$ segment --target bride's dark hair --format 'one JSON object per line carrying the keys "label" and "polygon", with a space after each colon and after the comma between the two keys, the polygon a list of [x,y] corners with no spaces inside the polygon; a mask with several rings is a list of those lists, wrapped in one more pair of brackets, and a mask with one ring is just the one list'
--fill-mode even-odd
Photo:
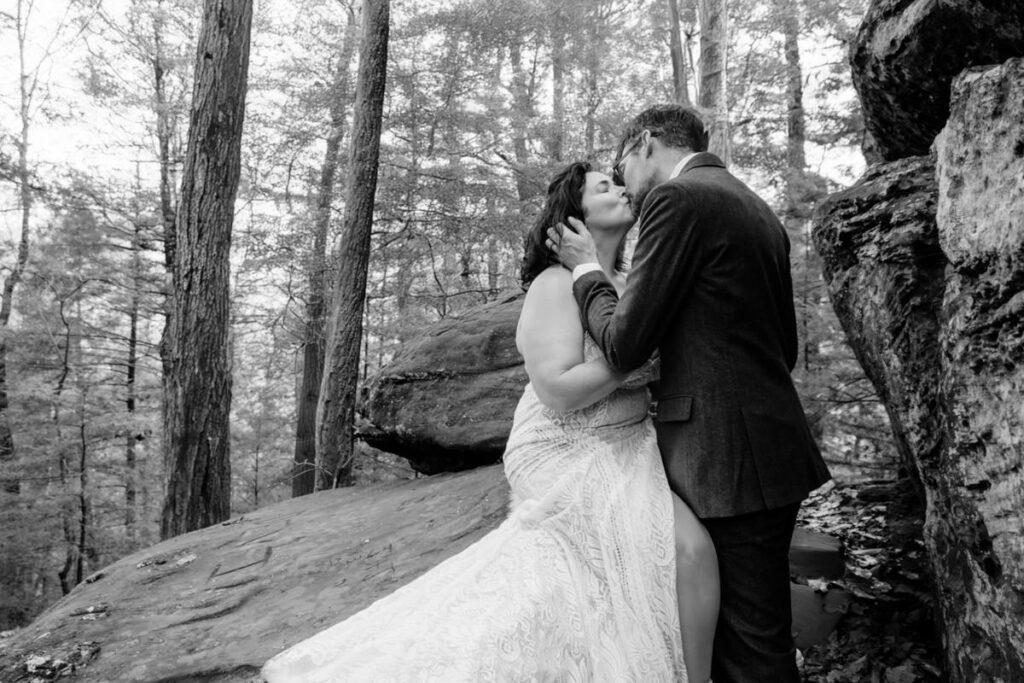
{"label": "bride's dark hair", "polygon": [[553,177],[547,189],[547,198],[544,206],[534,224],[526,236],[524,254],[521,267],[521,285],[524,290],[528,288],[533,279],[551,265],[559,265],[559,260],[546,245],[547,229],[561,223],[568,226],[568,217],[574,217],[582,221],[583,217],[582,197],[587,173],[592,170],[589,162],[574,162]]}

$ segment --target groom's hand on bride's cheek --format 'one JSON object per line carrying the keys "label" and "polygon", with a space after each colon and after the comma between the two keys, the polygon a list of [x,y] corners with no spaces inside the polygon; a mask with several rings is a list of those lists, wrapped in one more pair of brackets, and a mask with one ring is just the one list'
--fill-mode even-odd
{"label": "groom's hand on bride's cheek", "polygon": [[568,217],[569,227],[561,223],[547,230],[547,246],[554,252],[564,266],[570,270],[583,263],[598,263],[596,251],[592,238],[584,223],[576,218]]}

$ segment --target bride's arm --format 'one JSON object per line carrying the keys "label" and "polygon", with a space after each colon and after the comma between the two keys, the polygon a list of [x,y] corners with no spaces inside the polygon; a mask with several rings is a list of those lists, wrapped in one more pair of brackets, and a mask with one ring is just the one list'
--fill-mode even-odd
{"label": "bride's arm", "polygon": [[583,356],[583,331],[577,306],[572,293],[572,278],[570,273],[562,267],[553,267],[544,271],[532,282],[526,296],[517,331],[517,345],[524,358],[527,373],[538,397],[547,407],[561,411],[578,410],[608,395],[624,380],[625,376],[611,368],[603,359],[585,362]]}

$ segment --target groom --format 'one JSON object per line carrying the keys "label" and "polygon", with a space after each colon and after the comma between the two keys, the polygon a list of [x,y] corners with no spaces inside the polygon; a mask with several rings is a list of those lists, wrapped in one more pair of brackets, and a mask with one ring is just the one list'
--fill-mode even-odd
{"label": "groom", "polygon": [[549,243],[573,274],[574,292],[585,326],[611,365],[624,372],[637,368],[658,349],[662,362],[655,426],[669,484],[706,526],[717,552],[721,584],[721,606],[714,644],[712,676],[715,683],[799,681],[791,632],[788,550],[800,501],[830,477],[813,439],[790,375],[798,354],[787,233],[764,201],[728,172],[719,158],[708,153],[705,126],[693,109],[664,104],[642,112],[625,128],[614,170],[617,183],[624,183],[639,218],[639,234],[626,288],[621,298],[600,271],[591,239],[582,223],[574,222],[575,231],[549,229]]}

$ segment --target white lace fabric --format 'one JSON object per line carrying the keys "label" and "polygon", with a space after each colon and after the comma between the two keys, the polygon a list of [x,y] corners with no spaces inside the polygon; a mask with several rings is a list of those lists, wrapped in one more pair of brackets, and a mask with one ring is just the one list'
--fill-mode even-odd
{"label": "white lace fabric", "polygon": [[[606,683],[686,681],[676,602],[672,502],[648,413],[649,395],[645,386],[656,368],[648,364],[610,396],[581,410],[562,413],[544,407],[528,384],[517,408],[503,463],[515,502],[508,519],[478,542],[350,618],[299,643],[268,661],[261,672],[269,683],[378,682],[553,682]],[[601,353],[589,338],[584,345],[588,360]]]}

